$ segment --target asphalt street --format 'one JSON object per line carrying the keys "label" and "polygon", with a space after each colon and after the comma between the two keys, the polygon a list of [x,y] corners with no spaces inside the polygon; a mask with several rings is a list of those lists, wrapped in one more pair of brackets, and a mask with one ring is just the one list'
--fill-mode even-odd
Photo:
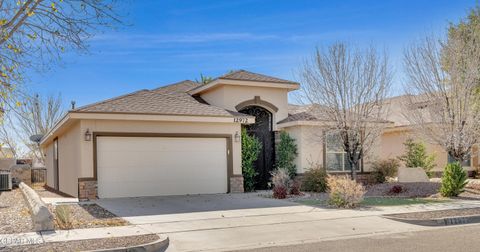
{"label": "asphalt street", "polygon": [[480,251],[480,224],[445,227],[440,227],[437,229],[426,231],[409,232],[385,235],[376,235],[365,237],[350,239],[345,239],[293,245],[246,250],[239,250],[235,252],[277,252],[308,251],[333,251],[378,252],[382,251],[395,252],[438,251],[475,252]]}

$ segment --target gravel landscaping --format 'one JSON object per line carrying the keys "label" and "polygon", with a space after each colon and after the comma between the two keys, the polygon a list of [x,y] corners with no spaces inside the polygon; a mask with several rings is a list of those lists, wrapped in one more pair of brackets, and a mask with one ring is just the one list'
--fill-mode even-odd
{"label": "gravel landscaping", "polygon": [[[441,186],[440,181],[436,181],[432,182],[426,182],[404,183],[394,182],[379,184],[367,185],[366,188],[365,201],[360,205],[367,206],[386,206],[403,205],[416,204],[439,203],[444,202],[449,199],[442,198],[438,192]],[[302,204],[316,206],[328,207],[327,203],[329,198],[328,193],[302,192],[301,195],[288,195],[285,200]],[[465,193],[463,193],[459,199],[480,199],[480,182],[477,190],[472,188],[467,188]],[[272,194],[271,191],[263,191],[258,192],[260,196],[272,198]],[[392,189],[393,187],[401,188],[400,192],[395,193]]]}
{"label": "gravel landscaping", "polygon": [[[441,184],[434,182],[426,182],[404,183],[394,182],[392,183],[387,183],[370,185],[366,187],[367,190],[366,197],[379,197],[383,196],[394,197],[405,197],[409,198],[424,197],[429,197],[437,194],[440,188]],[[399,193],[395,194],[389,191],[395,186],[401,186],[403,190]]]}
{"label": "gravel landscaping", "polygon": [[130,246],[136,246],[145,244],[153,242],[159,239],[158,235],[151,234],[149,235],[134,236],[100,239],[95,239],[75,241],[64,242],[44,243],[45,244],[27,245],[9,247],[7,251],[12,251],[16,252],[25,251],[48,252],[57,251],[80,251],[102,249],[116,248]]}
{"label": "gravel landscaping", "polygon": [[443,218],[452,217],[470,216],[475,215],[480,215],[480,208],[469,208],[465,209],[460,209],[444,210],[434,211],[422,212],[418,212],[399,214],[389,215],[387,216],[398,218],[406,219],[427,220]]}
{"label": "gravel landscaping", "polygon": [[27,232],[32,232],[34,231],[29,209],[27,203],[23,197],[22,193],[19,189],[15,189],[11,191],[4,191],[0,192],[0,234],[18,233]]}
{"label": "gravel landscaping", "polygon": [[[87,204],[89,203],[79,204],[75,203],[73,204],[63,204],[67,205],[70,211],[71,228],[75,229],[84,228],[95,228],[100,227],[119,226],[128,225],[129,223],[121,218],[118,217],[101,207],[96,204]],[[61,225],[59,225],[57,217],[55,214],[55,205],[48,205],[49,209],[55,217],[55,229],[61,229]]]}

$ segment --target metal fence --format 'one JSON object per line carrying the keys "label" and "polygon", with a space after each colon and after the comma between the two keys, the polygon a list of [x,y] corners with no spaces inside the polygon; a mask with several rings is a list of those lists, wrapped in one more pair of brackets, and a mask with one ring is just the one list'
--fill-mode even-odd
{"label": "metal fence", "polygon": [[31,171],[31,175],[32,183],[46,183],[46,178],[47,172],[46,168],[33,168]]}

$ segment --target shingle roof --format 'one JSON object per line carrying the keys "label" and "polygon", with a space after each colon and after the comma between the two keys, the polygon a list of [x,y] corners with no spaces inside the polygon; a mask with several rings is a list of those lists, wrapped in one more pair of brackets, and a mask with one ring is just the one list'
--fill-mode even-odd
{"label": "shingle roof", "polygon": [[153,91],[166,94],[177,93],[185,93],[190,90],[197,87],[202,85],[202,84],[189,80],[185,80],[183,81],[164,86],[151,90]]}
{"label": "shingle roof", "polygon": [[[179,91],[175,91],[175,87],[166,86],[165,89],[146,90],[142,90],[132,93],[103,101],[75,109],[73,112],[107,113],[120,113],[143,114],[179,115],[210,116],[223,116],[228,117],[232,116],[232,113],[222,108],[201,103],[197,101],[186,93],[180,91],[189,84],[179,85],[178,82],[176,87]],[[173,92],[168,92],[169,90]]]}
{"label": "shingle roof", "polygon": [[[329,108],[325,106],[317,104],[303,105],[297,105],[289,104],[288,109],[288,117],[276,123],[279,124],[296,121],[320,121],[322,122],[329,121],[329,116],[327,115]],[[384,120],[379,121],[372,118],[368,121],[374,121],[387,123],[392,121]]]}
{"label": "shingle roof", "polygon": [[274,77],[256,73],[251,72],[244,70],[237,70],[239,71],[234,71],[226,74],[217,78],[217,79],[234,80],[254,81],[267,82],[271,82],[289,84],[298,84],[297,82],[281,79]]}
{"label": "shingle roof", "polygon": [[322,110],[320,105],[299,105],[289,104],[288,107],[288,117],[278,122],[278,124],[280,124],[295,121],[326,121],[324,113],[324,110]]}
{"label": "shingle roof", "polygon": [[[235,116],[247,116],[247,115],[210,105],[198,97],[192,96],[187,92],[202,85],[202,84],[189,80],[185,80],[180,82],[150,90],[142,90],[132,93],[95,103],[72,110],[72,112],[111,113],[146,114],[177,115],[208,116],[224,116],[228,117]],[[238,80],[271,82],[293,84],[297,83],[268,76],[254,73],[243,70],[239,70],[222,76],[216,79],[225,79]]]}

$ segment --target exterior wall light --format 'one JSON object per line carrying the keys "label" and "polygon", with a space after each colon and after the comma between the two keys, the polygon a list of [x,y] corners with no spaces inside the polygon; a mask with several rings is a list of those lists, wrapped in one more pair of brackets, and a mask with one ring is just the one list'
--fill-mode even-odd
{"label": "exterior wall light", "polygon": [[235,142],[240,142],[241,138],[239,132],[237,131],[234,136]]}
{"label": "exterior wall light", "polygon": [[91,141],[92,135],[90,131],[88,130],[90,129],[87,129],[84,136],[85,141]]}

